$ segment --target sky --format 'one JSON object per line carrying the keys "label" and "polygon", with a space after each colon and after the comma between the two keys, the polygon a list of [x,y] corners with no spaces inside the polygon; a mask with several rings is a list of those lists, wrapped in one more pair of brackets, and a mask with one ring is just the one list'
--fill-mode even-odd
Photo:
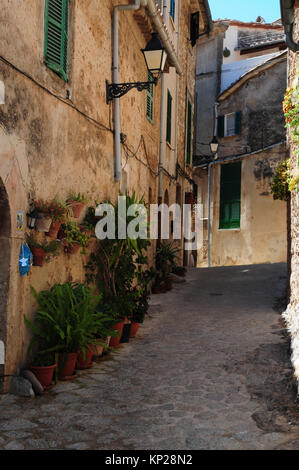
{"label": "sky", "polygon": [[247,1],[237,0],[209,0],[209,3],[213,20],[228,18],[229,19],[233,19],[245,22],[255,21],[258,16],[262,16],[268,24],[280,18],[280,0],[251,0]]}

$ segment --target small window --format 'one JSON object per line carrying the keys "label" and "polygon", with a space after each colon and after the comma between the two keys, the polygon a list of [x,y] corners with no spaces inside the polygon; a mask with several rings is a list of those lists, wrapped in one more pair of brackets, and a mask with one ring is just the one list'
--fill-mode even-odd
{"label": "small window", "polygon": [[235,229],[240,228],[241,204],[241,162],[236,163],[222,165],[221,168],[220,195],[220,218],[219,229]]}
{"label": "small window", "polygon": [[67,81],[68,79],[67,73],[68,67],[68,27],[69,5],[69,0],[46,0],[45,19],[45,43],[44,50],[45,62],[48,67],[60,76],[63,80]]}
{"label": "small window", "polygon": [[242,115],[241,110],[237,112],[231,113],[224,115],[219,116],[218,119],[218,137],[225,137],[237,135],[241,133],[241,121]]}
{"label": "small window", "polygon": [[[149,90],[147,90],[146,101],[146,116],[150,123],[153,123],[153,113],[154,93],[154,86],[152,83],[149,88]],[[146,81],[152,82],[153,80],[153,76],[148,70],[148,80]]]}
{"label": "small window", "polygon": [[173,21],[175,21],[175,0],[170,0],[170,15]]}
{"label": "small window", "polygon": [[167,98],[167,124],[166,137],[166,141],[170,144],[171,144],[172,130],[172,98],[171,94],[168,89]]}

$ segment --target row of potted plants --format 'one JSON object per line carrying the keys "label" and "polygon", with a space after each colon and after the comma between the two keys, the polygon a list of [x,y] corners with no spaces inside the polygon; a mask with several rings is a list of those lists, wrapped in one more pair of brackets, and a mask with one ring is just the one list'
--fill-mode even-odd
{"label": "row of potted plants", "polygon": [[84,226],[80,226],[75,222],[69,222],[61,225],[59,230],[54,240],[41,239],[31,234],[26,237],[26,240],[30,248],[33,255],[33,265],[42,267],[44,263],[49,261],[58,256],[63,249],[65,253],[71,254],[75,254],[82,248],[81,254],[86,254],[85,250],[89,244],[91,235]]}
{"label": "row of potted plants", "polygon": [[[99,355],[105,350],[109,352],[109,348],[118,348],[122,342],[126,342],[136,335],[139,325],[143,323],[148,310],[152,282],[156,288],[171,288],[171,271],[180,275],[184,274],[176,264],[177,248],[171,243],[160,243],[155,256],[156,267],[149,268],[147,252],[150,242],[145,239],[127,239],[114,239],[96,240],[95,249],[91,254],[86,266],[86,284],[56,284],[51,289],[37,293],[32,287],[32,292],[38,305],[35,321],[31,322],[26,316],[25,321],[33,335],[28,351],[33,371],[46,389],[50,386],[55,369],[56,380],[60,379],[69,380],[75,377],[75,368],[91,367],[93,355]],[[62,224],[58,236],[65,247],[74,244],[76,228],[73,222]],[[126,196],[127,207],[143,203],[143,199],[139,200],[134,193]],[[96,222],[93,208],[89,208],[86,215],[86,223],[93,227]],[[42,366],[46,366],[49,374],[45,380],[38,375]],[[114,207],[116,221],[118,217],[118,202]],[[134,216],[127,216],[126,225],[133,221]],[[84,248],[85,242],[80,245]]]}
{"label": "row of potted plants", "polygon": [[68,222],[70,217],[79,218],[81,215],[83,208],[88,204],[88,198],[82,193],[74,194],[76,193],[71,193],[65,202],[57,197],[53,200],[48,202],[42,200],[34,201],[32,205],[31,212],[27,214],[29,222],[29,228],[34,228],[38,231],[42,232],[46,232],[48,237],[55,239],[62,223]]}

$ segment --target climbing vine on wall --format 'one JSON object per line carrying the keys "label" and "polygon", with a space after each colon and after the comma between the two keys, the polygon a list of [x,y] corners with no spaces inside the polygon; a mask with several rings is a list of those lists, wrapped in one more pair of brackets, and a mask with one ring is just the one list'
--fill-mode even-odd
{"label": "climbing vine on wall", "polygon": [[290,175],[290,161],[288,160],[279,162],[275,172],[273,180],[271,184],[271,191],[275,200],[287,200],[290,191],[289,187]]}
{"label": "climbing vine on wall", "polygon": [[298,77],[299,73],[298,72],[296,78],[297,86],[294,88],[287,88],[283,103],[283,109],[286,123],[286,127],[290,129],[290,135],[296,149],[297,161],[297,168],[291,173],[290,165],[289,162],[287,163],[286,170],[288,172],[287,176],[288,186],[289,191],[298,191],[299,181],[299,92]]}

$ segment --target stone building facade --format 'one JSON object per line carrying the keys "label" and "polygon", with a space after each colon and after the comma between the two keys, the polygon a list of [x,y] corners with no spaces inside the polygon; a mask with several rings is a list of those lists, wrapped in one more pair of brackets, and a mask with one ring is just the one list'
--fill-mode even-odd
{"label": "stone building facade", "polygon": [[[2,5],[0,35],[0,82],[5,90],[5,98],[0,106],[0,235],[1,244],[0,265],[0,341],[5,347],[5,364],[0,363],[0,375],[16,373],[25,364],[28,335],[23,319],[24,315],[31,317],[36,307],[30,291],[30,285],[38,291],[49,288],[55,283],[70,281],[84,281],[87,255],[61,255],[43,268],[32,267],[27,277],[20,277],[18,263],[21,245],[27,232],[26,217],[30,202],[37,199],[52,200],[56,195],[65,200],[71,192],[86,194],[92,203],[108,199],[115,201],[120,191],[136,192],[139,196],[144,195],[146,202],[158,202],[158,176],[163,173],[163,192],[169,190],[170,200],[175,198],[179,186],[182,198],[191,185],[182,172],[179,177],[175,172],[177,161],[185,169],[185,144],[186,92],[187,86],[193,103],[194,93],[195,55],[190,44],[190,17],[195,11],[200,13],[199,33],[207,33],[210,27],[210,15],[207,0],[166,1],[166,23],[158,4],[152,0],[130,1],[114,0],[59,0],[68,10],[64,62],[59,70],[53,70],[45,60],[45,38],[46,9],[51,0],[25,1],[12,0]],[[120,4],[125,8],[118,10],[119,82],[148,81],[148,76],[141,50],[147,43],[153,31],[157,31],[168,54],[165,76],[169,87],[174,90],[172,127],[176,138],[173,144],[167,145],[160,131],[166,129],[166,117],[161,112],[162,79],[154,89],[152,116],[148,119],[148,100],[147,91],[140,93],[135,89],[119,99],[120,115],[120,141],[121,174],[116,179],[115,168],[115,102],[106,103],[106,80],[113,83],[114,17],[115,7]],[[159,167],[160,140],[169,152]],[[168,17],[172,11],[175,3],[174,19]]]}
{"label": "stone building facade", "polygon": [[286,202],[273,200],[270,187],[278,162],[286,159],[284,118],[281,105],[286,87],[287,53],[281,52],[246,73],[217,97],[217,132],[219,147],[217,159],[196,166],[194,179],[198,182],[199,194],[199,201],[204,207],[204,216],[206,220],[204,237],[206,247],[199,252],[198,265],[222,266],[229,265],[244,265],[273,262],[285,262],[287,257],[287,233]]}
{"label": "stone building facade", "polygon": [[[291,336],[292,350],[292,360],[294,368],[294,373],[298,382],[299,377],[299,325],[298,321],[299,317],[299,203],[298,182],[297,187],[291,192],[290,225],[291,252],[290,255],[290,295],[288,307],[284,315]],[[288,87],[297,90],[296,95],[296,101],[298,104],[298,84],[299,62],[298,58],[299,42],[299,5],[298,1],[289,2],[292,6],[292,12],[291,19],[293,23],[292,31],[293,33],[291,38],[293,41],[288,53]],[[292,137],[289,128],[287,141],[290,160],[290,169],[291,175],[298,174],[299,163],[298,158],[298,146]],[[291,7],[285,2],[281,2],[282,6],[282,14],[284,20],[285,14],[284,7]]]}

